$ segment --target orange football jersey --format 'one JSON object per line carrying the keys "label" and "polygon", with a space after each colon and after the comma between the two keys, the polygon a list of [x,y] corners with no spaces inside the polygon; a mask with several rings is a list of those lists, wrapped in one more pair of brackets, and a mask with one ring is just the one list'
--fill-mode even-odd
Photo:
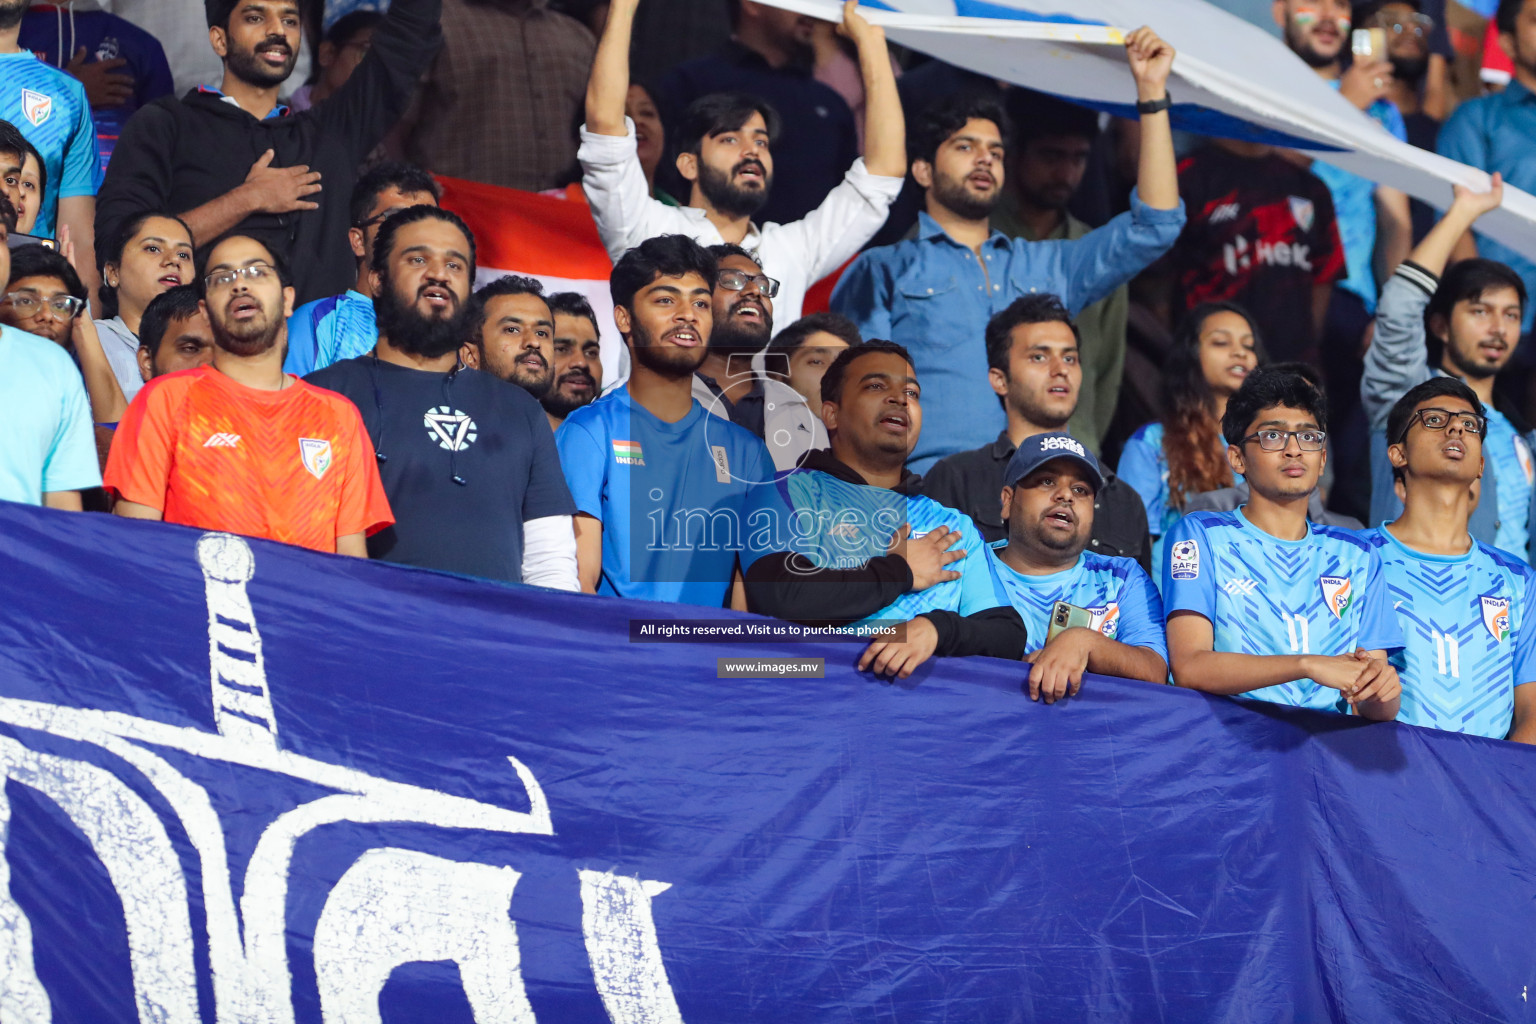
{"label": "orange football jersey", "polygon": [[372,534],[393,522],[370,441],[356,407],[346,398],[295,379],[281,391],[264,391],[243,386],[209,365],[153,379],[138,393],[116,430],[103,485],[121,498],[162,511],[164,521],[270,539],[332,553],[338,537],[358,533]]}

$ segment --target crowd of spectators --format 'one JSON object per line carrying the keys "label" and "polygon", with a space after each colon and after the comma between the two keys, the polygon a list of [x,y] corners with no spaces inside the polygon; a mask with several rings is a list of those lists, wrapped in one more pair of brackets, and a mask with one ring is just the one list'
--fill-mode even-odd
{"label": "crowd of spectators", "polygon": [[[167,0],[95,5],[0,0],[0,421],[0,499],[223,531],[510,584],[745,611],[842,629],[861,639],[858,669],[905,679],[934,656],[1023,659],[1029,697],[1049,703],[1075,695],[1088,672],[1535,743],[1536,591],[1529,288],[1536,263],[1474,230],[1511,185],[1535,185],[1536,0],[1499,0],[1485,34],[1509,61],[1502,78],[1465,73],[1469,13],[1453,0],[1273,0],[1274,23],[1295,59],[1389,133],[1491,173],[1491,190],[1456,189],[1443,216],[1391,188],[1267,142],[1179,136],[1169,118],[1173,48],[1147,26],[1126,34],[1128,121],[896,51],[850,1],[836,25],[751,0],[696,3],[696,32],[646,16],[659,0]],[[538,192],[575,183],[613,265],[608,286],[628,371],[603,362],[601,320],[586,298],[526,276],[479,275],[475,232],[445,202],[440,176]]]}

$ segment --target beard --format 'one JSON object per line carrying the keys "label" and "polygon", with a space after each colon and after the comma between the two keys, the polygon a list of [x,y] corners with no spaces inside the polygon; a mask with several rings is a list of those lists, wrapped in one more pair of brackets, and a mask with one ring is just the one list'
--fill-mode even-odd
{"label": "beard", "polygon": [[967,189],[964,179],[959,180],[943,175],[936,174],[931,189],[933,197],[938,203],[966,220],[979,220],[989,217],[998,200],[1000,192],[996,185],[990,195],[982,197]]}
{"label": "beard", "polygon": [[1408,84],[1415,85],[1421,81],[1427,71],[1428,63],[1428,55],[1416,57],[1388,57],[1395,78]]}
{"label": "beard", "polygon": [[379,334],[388,338],[391,344],[404,352],[427,359],[439,358],[457,349],[466,337],[464,308],[456,298],[449,315],[441,317],[421,315],[413,305],[401,301],[393,281],[386,279],[379,295],[375,296],[374,303]]}
{"label": "beard", "polygon": [[1076,409],[1070,407],[1064,412],[1048,408],[1041,404],[1033,401],[1027,396],[1009,395],[1009,403],[1031,424],[1051,430],[1062,429]]}
{"label": "beard", "polygon": [[1471,355],[1463,354],[1455,344],[1447,343],[1444,347],[1445,358],[1453,365],[1460,377],[1479,380],[1495,376],[1502,368],[1502,363],[1498,365],[1490,365],[1486,358],[1481,355],[1474,346]]}
{"label": "beard", "polygon": [[632,324],[631,347],[634,361],[648,370],[662,377],[674,380],[691,376],[702,364],[707,354],[708,344],[689,349],[658,345],[646,328],[636,322]]}
{"label": "beard", "polygon": [[[734,217],[749,217],[756,213],[767,201],[772,179],[761,162],[750,157],[738,162],[727,175],[702,162],[699,163],[699,188],[705,199],[718,211]],[[762,187],[757,189],[747,189],[734,184],[734,178],[743,168],[754,164],[758,165],[764,175]]]}
{"label": "beard", "polygon": [[30,0],[0,0],[0,30],[9,30],[19,25],[30,4]]}
{"label": "beard", "polygon": [[555,381],[545,395],[540,398],[541,406],[550,414],[563,419],[576,410],[594,401],[597,396],[597,383],[590,373],[583,369],[578,369],[567,372],[560,380],[579,379],[589,382],[590,390],[586,393],[587,397],[578,398],[562,392],[560,388],[560,381]]}
{"label": "beard", "polygon": [[1316,50],[1307,35],[1301,30],[1293,26],[1287,29],[1286,38],[1289,48],[1309,66],[1315,69],[1328,67],[1338,61],[1340,54],[1336,53],[1332,56],[1325,57]]}
{"label": "beard", "polygon": [[707,347],[708,351],[727,356],[734,354],[754,354],[766,347],[772,335],[772,318],[760,305],[763,314],[762,319],[755,323],[739,321],[734,315],[743,303],[739,301],[730,307],[725,316],[715,322]]}
{"label": "beard", "polygon": [[245,358],[261,355],[275,346],[279,332],[283,329],[285,322],[281,316],[271,316],[263,305],[261,315],[245,321],[226,320],[221,318],[229,316],[227,304],[220,318],[210,315],[210,324],[214,340],[217,346],[232,355]]}
{"label": "beard", "polygon": [[[251,85],[265,88],[282,84],[291,75],[298,56],[282,36],[269,36],[251,50],[240,50],[231,45],[226,58],[227,69],[239,79]],[[275,69],[259,60],[256,55],[257,51],[274,43],[280,43],[288,52],[286,61],[281,67]]]}
{"label": "beard", "polygon": [[536,399],[543,400],[550,393],[554,378],[552,365],[546,364],[542,370],[532,371],[519,364],[515,364],[509,378],[510,382],[521,387]]}

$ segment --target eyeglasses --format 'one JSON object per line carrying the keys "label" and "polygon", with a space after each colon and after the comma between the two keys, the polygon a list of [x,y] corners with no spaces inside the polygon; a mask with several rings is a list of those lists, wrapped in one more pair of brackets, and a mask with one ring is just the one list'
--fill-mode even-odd
{"label": "eyeglasses", "polygon": [[716,281],[717,285],[730,291],[743,291],[749,283],[755,284],[759,291],[770,299],[776,296],[781,282],[762,274],[752,275],[743,271],[727,269],[718,271]]}
{"label": "eyeglasses", "polygon": [[1415,421],[1421,422],[1428,431],[1446,431],[1453,424],[1459,427],[1464,433],[1482,436],[1486,428],[1486,418],[1470,412],[1448,410],[1437,408],[1416,409],[1410,417],[1399,438],[1399,444],[1403,441]]}
{"label": "eyeglasses", "polygon": [[1391,32],[1396,35],[1410,34],[1418,38],[1426,38],[1432,33],[1435,26],[1434,19],[1421,13],[1411,13],[1404,16],[1381,14],[1374,19],[1375,26]]}
{"label": "eyeglasses", "polygon": [[85,300],[70,295],[60,295],[45,299],[34,293],[26,291],[18,291],[4,295],[4,299],[22,318],[30,318],[46,307],[55,319],[66,321],[72,320],[85,306]]}
{"label": "eyeglasses", "polygon": [[255,283],[277,275],[276,268],[267,263],[254,263],[206,275],[204,279],[205,288],[210,291],[231,286],[241,278],[246,278]]}
{"label": "eyeglasses", "polygon": [[1322,451],[1327,441],[1327,433],[1317,429],[1307,429],[1299,431],[1288,431],[1272,429],[1258,431],[1242,439],[1243,444],[1256,440],[1263,451],[1284,451],[1289,445],[1291,439],[1295,438],[1301,451]]}

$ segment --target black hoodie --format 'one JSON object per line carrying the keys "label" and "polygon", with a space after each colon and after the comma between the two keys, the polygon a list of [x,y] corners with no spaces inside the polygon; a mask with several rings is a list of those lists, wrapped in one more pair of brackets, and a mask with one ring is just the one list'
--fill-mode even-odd
{"label": "black hoodie", "polygon": [[[98,251],[107,251],[124,225],[139,213],[167,211],[184,214],[242,185],[255,162],[268,147],[274,150],[273,167],[305,165],[321,174],[322,191],[310,197],[320,208],[285,214],[253,214],[234,229],[259,239],[289,264],[299,303],[347,291],[356,281],[356,261],[348,241],[350,198],[358,167],[406,109],[417,83],[441,45],[440,0],[396,0],[374,35],[370,51],[340,90],[309,111],[258,120],[214,91],[192,90],[182,98],[166,97],[138,110],[122,129],[97,198],[95,229]],[[199,248],[213,239],[196,238]]]}
{"label": "black hoodie", "polygon": [[[913,586],[912,572],[901,554],[878,556],[856,569],[808,569],[802,556],[787,552],[760,557],[745,571],[744,580],[749,608],[755,612],[809,625],[845,624],[863,619],[896,600]],[[1027,635],[1021,617],[1014,608],[1003,606],[964,616],[952,611],[935,610],[921,614],[933,624],[939,637],[935,653],[941,656],[983,655],[1018,660],[1025,654]],[[808,451],[796,472],[819,471],[861,486],[871,486],[859,473],[834,457],[829,449]],[[890,490],[907,497],[921,494],[922,478],[904,468],[899,483]]]}

